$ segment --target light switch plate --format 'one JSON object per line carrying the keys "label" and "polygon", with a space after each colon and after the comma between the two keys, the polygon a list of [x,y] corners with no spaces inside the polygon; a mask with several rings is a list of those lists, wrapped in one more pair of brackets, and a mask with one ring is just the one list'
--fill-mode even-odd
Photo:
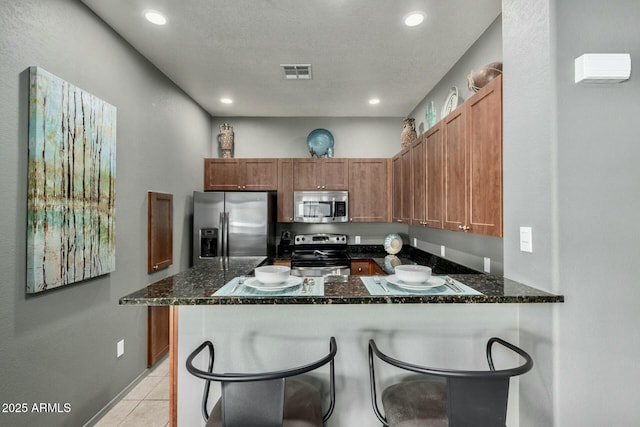
{"label": "light switch plate", "polygon": [[414,237],[413,240],[413,247],[416,248],[417,248],[417,238]]}
{"label": "light switch plate", "polygon": [[489,257],[484,257],[484,272],[486,273],[490,273],[490,269],[491,261]]}
{"label": "light switch plate", "polygon": [[445,256],[445,246],[443,245],[441,245],[440,250],[440,256],[444,258]]}
{"label": "light switch plate", "polygon": [[355,244],[360,244],[361,242],[361,236],[355,236]]}
{"label": "light switch plate", "polygon": [[520,227],[520,251],[524,252],[533,253],[532,246],[532,227]]}
{"label": "light switch plate", "polygon": [[124,353],[124,339],[123,339],[117,342],[117,358],[121,357]]}

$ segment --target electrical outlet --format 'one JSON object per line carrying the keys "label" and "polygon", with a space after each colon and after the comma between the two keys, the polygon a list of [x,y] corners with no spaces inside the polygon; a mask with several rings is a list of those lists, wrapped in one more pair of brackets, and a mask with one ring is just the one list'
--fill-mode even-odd
{"label": "electrical outlet", "polygon": [[440,256],[444,258],[445,256],[445,246],[443,245],[441,245],[440,250]]}
{"label": "electrical outlet", "polygon": [[484,257],[484,272],[486,273],[490,273],[490,267],[491,261],[489,257]]}
{"label": "electrical outlet", "polygon": [[532,227],[520,227],[520,251],[524,252],[533,253],[532,246]]}
{"label": "electrical outlet", "polygon": [[416,248],[417,248],[417,238],[414,237],[413,240],[413,247]]}
{"label": "electrical outlet", "polygon": [[124,339],[123,339],[117,342],[117,358],[120,358],[124,353]]}
{"label": "electrical outlet", "polygon": [[361,236],[355,236],[355,244],[360,244],[361,242]]}

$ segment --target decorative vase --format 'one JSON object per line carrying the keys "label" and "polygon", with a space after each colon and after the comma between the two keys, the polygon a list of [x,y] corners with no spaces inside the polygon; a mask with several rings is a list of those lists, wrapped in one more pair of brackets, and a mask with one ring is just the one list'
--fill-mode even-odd
{"label": "decorative vase", "polygon": [[417,134],[415,128],[415,118],[406,118],[403,122],[403,129],[401,133],[401,146],[403,149],[408,147],[412,145],[417,138]]}
{"label": "decorative vase", "polygon": [[223,123],[220,127],[220,134],[218,135],[218,139],[220,146],[223,158],[231,158],[234,144],[234,136],[233,127],[227,123]]}
{"label": "decorative vase", "polygon": [[430,128],[434,126],[436,122],[436,115],[435,106],[433,101],[430,101],[427,108],[426,113],[426,120],[428,128]]}
{"label": "decorative vase", "polygon": [[492,80],[502,74],[502,70],[503,66],[502,62],[494,62],[487,65],[477,71],[471,71],[467,78],[468,84],[468,88],[474,92],[477,92]]}

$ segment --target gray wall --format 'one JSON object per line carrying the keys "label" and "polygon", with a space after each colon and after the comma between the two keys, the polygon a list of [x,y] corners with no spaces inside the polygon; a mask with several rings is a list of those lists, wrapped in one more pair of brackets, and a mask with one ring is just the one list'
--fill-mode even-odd
{"label": "gray wall", "polygon": [[308,134],[316,128],[324,128],[330,131],[334,138],[334,157],[391,157],[401,150],[400,138],[403,122],[403,118],[383,117],[372,118],[360,117],[347,118],[343,117],[218,117],[213,119],[213,140],[210,157],[221,157],[217,141],[220,123],[230,123],[234,130],[234,157],[242,158],[261,157],[275,158],[282,157],[309,157],[306,141]]}
{"label": "gray wall", "polygon": [[[511,1],[503,0],[503,59],[504,63],[503,94],[504,260],[504,272],[505,276],[542,289],[564,291],[551,281],[554,276],[554,252],[552,232],[554,228],[554,180],[555,113],[553,71],[552,28],[549,0]],[[520,305],[520,345],[532,354],[535,364],[534,369],[520,380],[520,421],[522,426],[542,426],[563,425],[554,423],[554,411],[557,407],[555,381],[557,374],[555,359],[557,344],[554,333],[555,309],[564,310],[566,306],[554,307],[547,305]],[[519,252],[519,226],[531,226],[533,230],[533,253]]]}
{"label": "gray wall", "polygon": [[[210,156],[215,157],[221,156],[217,142],[220,124],[227,122],[234,127],[234,158],[252,158],[309,157],[306,141],[307,135],[316,128],[324,128],[330,131],[334,137],[334,156],[342,158],[390,158],[401,150],[400,135],[404,118],[384,117],[371,118],[361,117],[346,118],[340,117],[217,117],[212,120],[213,134]],[[399,232],[408,243],[407,226],[387,223],[371,224],[314,225],[302,224],[278,224],[278,234],[284,230],[291,230],[294,234],[320,232],[343,233],[350,235],[350,243],[354,243],[353,236],[360,235],[362,244],[382,244],[386,235],[392,232]]]}
{"label": "gray wall", "polygon": [[[461,103],[475,93],[468,89],[467,77],[471,70],[477,70],[489,63],[502,60],[502,16],[500,14],[480,37],[456,63],[451,69],[424,98],[416,108],[409,114],[416,119],[416,127],[420,134],[427,129],[425,116],[428,103],[434,101],[438,121],[446,97],[451,87],[457,86]],[[417,239],[417,246],[425,251],[439,255],[441,246],[445,246],[445,257],[459,263],[483,272],[485,256],[490,259],[490,273],[503,274],[503,246],[502,239],[472,234],[464,234],[443,230],[438,230],[422,227],[408,226],[409,240]]]}
{"label": "gray wall", "polygon": [[[633,0],[616,0],[604,2],[590,1],[554,1],[557,24],[556,86],[557,90],[557,214],[558,230],[556,234],[558,285],[569,302],[558,309],[558,406],[557,426],[612,425],[640,425],[640,415],[637,409],[637,385],[640,381],[637,357],[640,351],[639,264],[640,223],[637,216],[640,211],[640,146],[639,142],[640,90],[640,3]],[[590,52],[615,53],[631,53],[633,77],[625,83],[610,85],[574,85],[574,58]]]}
{"label": "gray wall", "polygon": [[[640,66],[640,4],[633,0],[595,1],[503,0],[503,21],[505,77],[504,83],[505,221],[504,255],[505,275],[535,286],[564,294],[567,302],[554,307],[522,305],[520,309],[520,344],[532,351],[537,366],[520,381],[521,426],[557,426],[636,425],[640,423],[636,396],[640,373],[637,367],[637,355],[640,350],[640,312],[636,307],[640,298],[638,252],[640,198],[638,193],[640,147],[637,143],[640,83],[636,72]],[[630,52],[632,60],[632,78],[625,83],[601,85],[573,84],[574,59],[584,53],[613,53]],[[518,226],[532,226],[534,253],[528,254],[518,251]]]}
{"label": "gray wall", "polygon": [[[141,307],[118,306],[118,298],[151,282],[188,267],[189,239],[188,227],[189,199],[192,190],[202,186],[202,158],[209,155],[211,135],[210,117],[118,36],[78,2],[69,0],[19,1],[1,0],[0,8],[0,182],[3,202],[0,206],[0,341],[0,402],[37,402],[71,404],[71,413],[10,415],[0,412],[0,426],[81,426],[146,369],[146,310]],[[28,76],[28,66],[39,66],[117,106],[116,271],[106,276],[29,297],[25,296]],[[146,274],[146,197],[149,190],[174,193],[174,264],[170,269],[151,275]],[[116,360],[116,341],[125,338],[125,355]]]}

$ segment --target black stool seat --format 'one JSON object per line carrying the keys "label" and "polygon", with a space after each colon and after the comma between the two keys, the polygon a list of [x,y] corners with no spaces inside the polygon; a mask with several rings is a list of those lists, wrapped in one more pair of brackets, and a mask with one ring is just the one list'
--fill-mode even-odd
{"label": "black stool seat", "polygon": [[399,383],[389,386],[383,391],[381,399],[389,425],[401,427],[421,427],[425,426],[448,427],[446,397],[447,399],[446,379],[434,377],[429,379],[413,380]]}
{"label": "black stool seat", "polygon": [[[527,373],[534,366],[531,357],[523,350],[499,338],[488,339],[486,353],[489,370],[481,371],[468,371],[425,367],[400,361],[389,356],[380,351],[373,340],[369,340],[369,367],[373,409],[378,418],[385,426],[398,427],[505,427],[510,377]],[[419,378],[401,382],[388,387],[384,390],[381,397],[384,415],[378,406],[374,362],[374,355],[382,361],[399,369],[419,374]],[[496,370],[493,363],[492,348],[494,343],[498,343],[522,357],[526,361],[519,366],[510,369]]]}
{"label": "black stool seat", "polygon": [[[337,350],[335,338],[331,336],[329,354],[316,361],[306,365],[286,370],[257,373],[213,373],[214,347],[210,341],[205,341],[187,357],[186,366],[188,372],[205,381],[201,410],[207,426],[226,427],[321,427],[332,414],[335,403],[334,361]],[[329,388],[330,400],[327,411],[322,414],[322,395],[317,387],[303,380],[303,375],[328,364],[329,366]],[[208,400],[211,381],[221,382],[221,398],[216,402],[210,416],[208,410]],[[209,350],[208,370],[197,369],[192,362],[205,348]]]}

